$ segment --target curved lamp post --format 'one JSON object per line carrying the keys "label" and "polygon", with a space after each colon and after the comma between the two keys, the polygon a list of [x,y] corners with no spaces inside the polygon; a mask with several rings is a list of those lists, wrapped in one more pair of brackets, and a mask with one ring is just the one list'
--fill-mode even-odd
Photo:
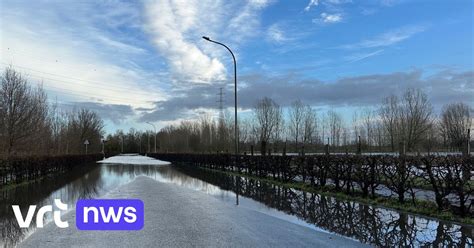
{"label": "curved lamp post", "polygon": [[209,37],[203,36],[202,38],[208,41],[213,43],[218,44],[224,47],[229,51],[232,56],[234,64],[234,107],[235,121],[234,125],[235,135],[235,155],[239,155],[239,140],[238,133],[237,104],[237,75],[236,60],[234,55],[232,51],[229,47],[224,44],[210,39]]}
{"label": "curved lamp post", "polygon": [[154,153],[158,152],[155,150],[157,150],[156,147],[157,149],[156,142],[157,140],[156,137],[157,139],[156,135],[157,137],[156,129],[155,125],[150,122],[145,122],[150,125],[154,128]]}

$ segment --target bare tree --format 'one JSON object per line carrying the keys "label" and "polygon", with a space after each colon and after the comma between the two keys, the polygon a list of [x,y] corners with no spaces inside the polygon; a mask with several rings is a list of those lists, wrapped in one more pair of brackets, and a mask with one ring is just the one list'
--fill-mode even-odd
{"label": "bare tree", "polygon": [[207,114],[205,114],[200,116],[199,120],[201,140],[202,140],[202,145],[205,151],[206,150],[210,151],[212,150],[212,146],[214,142],[213,140],[217,138],[215,134],[213,134],[214,127],[213,129],[214,123],[211,116]]}
{"label": "bare tree", "polygon": [[372,144],[373,146],[374,134],[374,125],[375,117],[373,112],[371,109],[367,108],[362,112],[362,117],[363,125],[365,129],[366,135],[365,139],[368,147],[370,147]]}
{"label": "bare tree", "polygon": [[256,122],[254,128],[256,134],[261,145],[261,151],[263,155],[266,151],[266,146],[270,139],[275,136],[275,133],[281,131],[282,117],[282,111],[280,106],[270,98],[266,97],[257,102],[254,109],[254,115]]}
{"label": "bare tree", "polygon": [[[5,136],[5,144],[7,155],[11,155],[14,150],[19,150],[17,146],[21,144],[25,145],[32,141],[31,139],[35,136],[36,138],[48,130],[48,125],[47,121],[48,113],[47,97],[42,87],[32,88],[28,85],[28,81],[17,72],[10,67],[5,70],[1,79],[0,100],[0,105],[2,108],[1,126],[4,131],[2,136]],[[28,147],[24,147],[23,151],[27,151]],[[36,144],[44,141],[38,140]]]}
{"label": "bare tree", "polygon": [[305,107],[301,101],[297,100],[292,103],[290,108],[289,111],[289,132],[290,136],[294,138],[295,144],[295,151],[298,152],[298,144],[303,133],[305,115]]}
{"label": "bare tree", "polygon": [[403,100],[400,106],[400,110],[398,114],[398,120],[400,121],[399,130],[400,140],[404,142],[408,151],[413,151],[416,147],[423,139],[429,129],[432,122],[432,107],[428,99],[426,94],[419,89],[408,89],[403,96]]}
{"label": "bare tree", "polygon": [[343,127],[342,123],[342,119],[340,115],[336,112],[332,110],[329,110],[327,114],[328,118],[329,134],[330,132],[331,144],[333,146],[339,146],[342,132],[342,127]]}
{"label": "bare tree", "polygon": [[384,128],[383,122],[380,120],[375,120],[373,124],[373,128],[374,132],[373,131],[375,145],[377,145],[379,149],[379,151],[381,150],[382,146],[389,144],[388,143],[386,139],[387,135]]}
{"label": "bare tree", "polygon": [[344,147],[346,152],[348,152],[348,148],[347,146],[349,145],[350,141],[349,142],[350,138],[350,133],[349,128],[343,127],[342,136],[342,144]]}
{"label": "bare tree", "polygon": [[70,149],[74,153],[82,153],[84,149],[83,148],[84,141],[87,140],[90,142],[90,148],[98,151],[100,149],[101,139],[103,135],[103,130],[104,124],[101,118],[96,113],[86,109],[82,109],[77,112],[74,112],[69,115],[68,126],[68,142]]}
{"label": "bare tree", "polygon": [[357,111],[354,111],[352,117],[353,141],[358,144],[359,140],[360,132],[360,124],[359,115]]}
{"label": "bare tree", "polygon": [[249,119],[248,118],[244,118],[244,119],[239,120],[239,143],[243,144],[238,146],[241,147],[245,150],[245,144],[247,144],[251,142],[251,123]]}
{"label": "bare tree", "polygon": [[317,129],[317,115],[315,110],[308,105],[306,105],[304,109],[303,131],[303,144],[305,147],[307,143],[308,145],[308,142],[312,142],[312,140],[316,133]]}
{"label": "bare tree", "polygon": [[397,133],[397,119],[399,115],[399,103],[398,99],[394,94],[385,98],[380,109],[380,114],[383,124],[385,130],[388,135],[390,140],[390,144],[392,152],[396,151],[395,150],[396,141]]}
{"label": "bare tree", "polygon": [[61,111],[57,102],[52,105],[49,116],[49,120],[50,124],[53,146],[53,150],[57,154],[61,154],[66,152],[64,145],[67,141],[67,121],[68,121],[67,117],[67,113]]}
{"label": "bare tree", "polygon": [[446,137],[451,146],[460,149],[462,148],[467,139],[467,130],[471,128],[472,124],[472,119],[470,115],[471,110],[468,105],[461,102],[457,103],[449,104],[444,106],[440,118],[440,130],[443,136]]}

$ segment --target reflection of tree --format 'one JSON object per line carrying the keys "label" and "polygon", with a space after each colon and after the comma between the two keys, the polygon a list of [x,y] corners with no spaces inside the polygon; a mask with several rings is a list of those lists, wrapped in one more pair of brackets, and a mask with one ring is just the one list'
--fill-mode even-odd
{"label": "reflection of tree", "polygon": [[25,216],[28,209],[29,205],[37,205],[38,208],[44,205],[48,205],[52,204],[54,198],[59,198],[64,202],[74,202],[76,199],[89,197],[96,192],[100,181],[100,172],[99,167],[92,165],[77,166],[71,171],[55,177],[48,178],[35,182],[5,190],[0,190],[0,237],[6,247],[14,246],[20,240],[29,232],[34,229],[36,219],[34,217],[32,220],[31,228],[25,229],[19,227],[10,205],[20,205],[22,214]]}
{"label": "reflection of tree", "polygon": [[[239,180],[239,194],[263,203],[269,207],[275,208],[288,214],[296,216],[305,221],[314,225],[342,235],[355,238],[365,243],[369,243],[381,247],[412,247],[416,246],[457,247],[472,246],[473,238],[471,234],[472,228],[427,219],[372,206],[346,201],[342,201],[332,198],[312,193],[308,193],[283,187],[277,185],[251,179],[233,176],[226,174],[182,166],[176,169],[190,176],[218,186],[223,189],[237,192],[237,180]],[[429,235],[435,231],[437,235]]]}

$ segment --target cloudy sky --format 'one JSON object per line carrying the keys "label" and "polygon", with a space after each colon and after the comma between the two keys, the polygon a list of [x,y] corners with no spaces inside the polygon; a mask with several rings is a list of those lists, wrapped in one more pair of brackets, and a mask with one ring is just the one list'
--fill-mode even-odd
{"label": "cloudy sky", "polygon": [[96,111],[106,120],[106,130],[111,133],[118,128],[147,128],[147,120],[161,126],[184,119],[192,119],[203,113],[216,114],[219,88],[223,86],[225,106],[230,108],[233,102],[232,59],[224,48],[205,41],[200,37],[205,35],[226,44],[234,50],[238,62],[240,110],[243,117],[257,100],[265,95],[271,97],[284,107],[297,98],[321,110],[333,108],[344,114],[347,119],[355,108],[374,107],[388,94],[398,93],[409,87],[422,88],[428,93],[436,110],[448,102],[463,101],[472,106],[474,93],[473,4],[471,0],[436,1],[372,0],[363,1],[339,0],[305,0],[295,1],[259,0],[237,1],[184,0],[180,1],[37,1],[1,0],[0,5],[0,66],[4,68],[10,65],[27,76],[32,84],[43,84],[52,103],[57,102],[62,109],[86,107]]}

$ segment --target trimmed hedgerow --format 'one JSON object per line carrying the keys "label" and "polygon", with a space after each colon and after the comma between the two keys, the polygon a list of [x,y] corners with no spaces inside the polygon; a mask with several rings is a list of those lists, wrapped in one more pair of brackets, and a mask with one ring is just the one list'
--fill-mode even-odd
{"label": "trimmed hedgerow", "polygon": [[[471,179],[473,169],[473,158],[469,156],[379,156],[357,155],[322,155],[300,156],[253,156],[243,155],[237,156],[226,154],[167,154],[149,154],[149,156],[175,163],[185,163],[205,168],[238,172],[262,178],[270,178],[284,182],[299,182],[306,183],[312,186],[323,187],[329,184],[338,192],[343,192],[349,194],[357,193],[367,198],[375,196],[377,187],[383,185],[396,195],[400,203],[407,201],[406,196],[410,196],[410,201],[415,202],[419,200],[415,193],[418,188],[427,188],[433,192],[435,201],[439,211],[449,209],[463,216],[471,213],[472,197],[474,185]],[[455,206],[448,201],[453,198],[447,196],[455,194],[459,206]]]}
{"label": "trimmed hedgerow", "polygon": [[69,171],[78,166],[88,163],[97,161],[103,158],[103,154],[92,154],[88,155],[72,155],[50,156],[11,157],[0,160],[0,185],[14,184],[26,181],[35,180],[51,175],[60,174]]}

